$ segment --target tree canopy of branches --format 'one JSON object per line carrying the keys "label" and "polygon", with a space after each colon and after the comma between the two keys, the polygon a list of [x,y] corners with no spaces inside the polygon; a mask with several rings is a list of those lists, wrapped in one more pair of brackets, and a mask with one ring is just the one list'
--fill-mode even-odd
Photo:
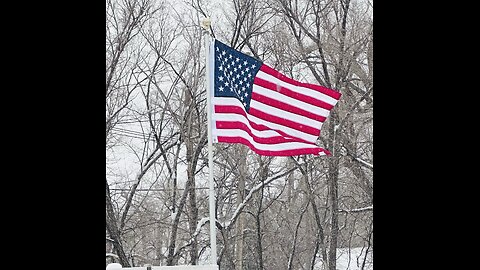
{"label": "tree canopy of branches", "polygon": [[106,0],[106,263],[119,262],[124,266],[198,264],[208,262],[210,254],[208,192],[208,166],[204,39],[206,34],[199,21],[206,16],[212,19],[211,31],[215,38],[264,62],[292,78],[329,87],[342,93],[342,97],[324,124],[318,143],[330,151],[332,156],[265,157],[257,155],[241,144],[214,144],[214,169],[218,262],[220,269],[337,269],[338,254],[358,247],[362,252],[350,261],[360,269],[372,269],[373,234],[373,2],[366,0],[246,0],[211,1],[199,0],[172,1],[163,0]]}

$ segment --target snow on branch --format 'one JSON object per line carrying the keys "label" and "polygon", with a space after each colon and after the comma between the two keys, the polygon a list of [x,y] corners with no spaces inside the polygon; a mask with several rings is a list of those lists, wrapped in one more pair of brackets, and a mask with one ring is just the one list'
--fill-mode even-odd
{"label": "snow on branch", "polygon": [[188,241],[190,242],[188,243],[193,242],[194,238],[196,238],[200,232],[201,228],[208,222],[209,222],[209,217],[205,217],[201,219],[197,224],[196,230],[195,231],[190,241]]}
{"label": "snow on branch", "polygon": [[341,151],[343,155],[347,155],[351,157],[354,160],[358,162],[362,165],[367,167],[371,169],[373,169],[373,164],[370,163],[360,158],[353,154],[349,151],[348,150],[345,146],[342,146]]}
{"label": "snow on branch", "polygon": [[252,188],[248,194],[244,199],[237,207],[237,208],[234,213],[230,219],[224,226],[225,230],[229,230],[236,220],[238,216],[241,212],[245,206],[256,192],[260,190],[263,186],[267,185],[273,181],[286,175],[292,172],[298,168],[294,167],[283,173],[279,175],[275,176],[272,177],[258,184]]}
{"label": "snow on branch", "polygon": [[189,246],[192,245],[195,239],[199,234],[201,230],[202,227],[208,222],[209,222],[209,218],[207,217],[203,217],[197,224],[197,226],[195,231],[191,238],[186,244],[179,248],[178,249],[175,253],[174,257],[184,249]]}
{"label": "snow on branch", "polygon": [[[267,185],[273,181],[282,177],[292,172],[297,169],[296,167],[288,170],[287,171],[276,176],[274,176],[260,183],[253,187],[240,205],[238,205],[236,210],[233,215],[227,223],[227,224],[223,226],[226,230],[230,229],[245,206],[256,192],[260,190],[263,186]],[[196,238],[200,233],[201,229],[206,223],[210,221],[208,217],[203,217],[197,224],[196,230],[188,242],[184,245],[179,248],[175,253],[174,257],[178,255],[182,250],[191,245],[192,245]]]}
{"label": "snow on branch", "polygon": [[372,170],[373,168],[373,164],[371,164],[357,157],[355,157],[355,159],[364,165],[371,168]]}
{"label": "snow on branch", "polygon": [[351,209],[339,209],[339,212],[356,213],[359,212],[372,211],[373,209],[373,205],[371,206],[361,208]]}
{"label": "snow on branch", "polygon": [[106,257],[114,257],[118,259],[119,259],[119,256],[113,253],[106,253]]}

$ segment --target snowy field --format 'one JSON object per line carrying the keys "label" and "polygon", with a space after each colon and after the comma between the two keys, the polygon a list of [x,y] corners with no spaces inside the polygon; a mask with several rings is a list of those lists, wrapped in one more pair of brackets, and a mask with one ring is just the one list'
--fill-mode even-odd
{"label": "snowy field", "polygon": [[[354,248],[350,249],[350,254],[348,249],[342,248],[337,250],[337,270],[362,270],[362,265],[364,261],[366,249],[358,248]],[[372,250],[370,249],[366,260],[364,265],[363,270],[373,270],[373,263]],[[314,270],[321,270],[322,266],[321,261],[315,265]]]}
{"label": "snowy field", "polygon": [[[343,248],[337,250],[337,257],[338,255],[337,264],[337,270],[373,270],[373,263],[372,250],[370,249],[366,261],[365,258],[365,253],[366,249],[359,248],[345,249],[347,248],[341,249]],[[107,266],[107,270],[112,270],[121,269],[115,267],[122,267],[116,263],[117,266],[111,265]],[[317,262],[313,270],[322,270],[322,266],[321,262]],[[146,268],[135,267],[133,268],[124,268],[123,269],[144,269]],[[178,268],[182,266],[174,266]],[[183,269],[187,269],[184,265]],[[196,267],[202,267],[201,265]]]}

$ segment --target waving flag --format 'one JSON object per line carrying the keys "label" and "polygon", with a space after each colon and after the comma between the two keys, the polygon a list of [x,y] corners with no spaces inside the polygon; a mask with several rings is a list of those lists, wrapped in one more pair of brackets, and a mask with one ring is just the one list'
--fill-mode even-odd
{"label": "waving flag", "polygon": [[317,85],[296,81],[286,76],[257,60],[215,40],[210,52],[210,59],[213,88],[212,105],[212,142],[239,143],[246,145],[258,154],[268,156],[289,156],[305,154],[328,155],[329,151],[316,145],[322,125],[341,96],[339,92]]}

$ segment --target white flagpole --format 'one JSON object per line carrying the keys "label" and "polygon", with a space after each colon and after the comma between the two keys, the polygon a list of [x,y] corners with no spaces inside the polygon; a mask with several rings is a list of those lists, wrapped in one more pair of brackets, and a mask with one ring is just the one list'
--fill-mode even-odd
{"label": "white flagpole", "polygon": [[206,82],[207,104],[207,117],[208,139],[208,155],[209,177],[209,209],[210,231],[211,255],[211,265],[217,265],[216,233],[215,204],[214,180],[213,179],[213,156],[212,133],[211,96],[213,95],[212,86],[212,75],[211,64],[212,64],[210,55],[211,51],[211,35],[210,28],[211,22],[209,18],[202,19],[202,27],[206,30],[205,41],[206,72]]}

